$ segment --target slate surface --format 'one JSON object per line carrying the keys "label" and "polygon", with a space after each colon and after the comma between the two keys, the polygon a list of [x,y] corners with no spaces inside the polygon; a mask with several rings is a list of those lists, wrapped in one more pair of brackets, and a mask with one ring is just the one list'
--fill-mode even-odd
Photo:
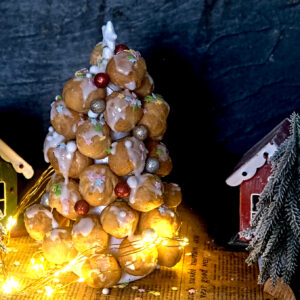
{"label": "slate surface", "polygon": [[[205,0],[160,0],[137,0],[69,1],[47,0],[40,1],[17,0],[0,2],[0,136],[34,166],[40,167],[42,160],[42,144],[49,122],[50,104],[76,70],[88,65],[89,54],[93,47],[101,38],[101,25],[109,19],[114,22],[119,41],[141,51],[147,62],[149,71],[156,83],[156,91],[162,94],[172,106],[169,121],[169,129],[165,139],[174,161],[174,171],[170,178],[183,186],[186,201],[191,203],[212,221],[211,230],[218,232],[224,223],[234,232],[237,226],[238,200],[238,191],[227,188],[224,182],[241,155],[291,112],[300,108],[300,73],[300,1],[292,0]],[[227,235],[221,237],[227,240]]]}

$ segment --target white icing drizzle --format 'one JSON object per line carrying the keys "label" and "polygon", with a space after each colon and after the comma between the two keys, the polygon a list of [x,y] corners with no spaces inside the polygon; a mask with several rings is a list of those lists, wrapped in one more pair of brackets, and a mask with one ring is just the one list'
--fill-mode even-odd
{"label": "white icing drizzle", "polygon": [[131,189],[133,189],[137,187],[138,183],[138,178],[135,176],[130,176],[129,178],[128,176],[127,183]]}
{"label": "white icing drizzle", "polygon": [[88,117],[91,118],[97,118],[99,114],[97,113],[95,113],[91,110],[89,110],[88,113]]}
{"label": "white icing drizzle", "polygon": [[139,52],[132,50],[125,50],[121,52],[120,52],[113,57],[116,66],[116,70],[120,73],[126,76],[130,73],[132,72],[134,64],[139,58],[140,56]]}
{"label": "white icing drizzle", "polygon": [[127,140],[132,142],[132,146],[129,148],[127,148],[127,152],[130,160],[134,166],[133,174],[137,176],[143,172],[145,165],[146,156],[148,152],[143,142],[138,140],[134,137],[131,137]]}
{"label": "white icing drizzle", "polygon": [[131,189],[130,191],[129,200],[130,203],[135,203],[135,199],[136,191],[137,191],[139,187],[141,187],[146,179],[148,174],[144,174],[142,175],[132,176],[127,179],[127,183]]}
{"label": "white icing drizzle", "polygon": [[[54,150],[54,154],[57,159],[58,163],[59,169],[61,173],[65,179],[65,183],[68,183],[68,175],[70,166],[75,152],[77,148],[77,147],[74,141],[69,141],[67,145],[63,143],[59,144]],[[70,145],[68,144],[71,143]]]}
{"label": "white icing drizzle", "polygon": [[[104,137],[102,130],[102,124],[95,119],[91,119],[91,122],[93,126],[89,128],[89,130],[82,132],[79,134],[78,135],[84,139],[86,144],[88,145],[92,144],[92,139],[94,136],[98,136],[100,138]],[[96,130],[97,126],[99,130]]]}
{"label": "white icing drizzle", "polygon": [[128,140],[125,142],[125,147],[128,149],[132,147],[132,142]]}
{"label": "white icing drizzle", "polygon": [[157,150],[159,150],[159,158],[161,161],[165,161],[169,159],[169,156],[168,151],[166,147],[163,143],[161,143],[157,145]]}
{"label": "white icing drizzle", "polygon": [[96,87],[91,79],[83,78],[82,77],[80,85],[82,92],[82,94],[84,102],[85,103],[88,97],[93,91],[97,90],[97,87]]}
{"label": "white icing drizzle", "polygon": [[106,90],[107,95],[108,97],[111,93],[112,95],[112,92],[116,91],[120,91],[123,89],[119,87],[120,86],[114,85],[114,84],[110,82],[107,87]]}
{"label": "white icing drizzle", "polygon": [[[145,181],[148,177],[152,177],[153,175],[147,173],[140,175],[132,176],[127,179],[127,183],[131,189],[129,197],[129,202],[131,203],[135,203],[135,196],[138,189],[143,185]],[[160,182],[156,182],[155,185],[148,185],[149,190],[155,194],[161,196],[162,194],[162,185]]]}
{"label": "white icing drizzle", "polygon": [[116,154],[116,147],[118,143],[116,142],[115,142],[111,144],[111,154],[114,155]]}
{"label": "white icing drizzle", "polygon": [[92,65],[89,70],[90,73],[92,74],[96,74],[101,72],[101,70],[98,66],[94,65]]}
{"label": "white icing drizzle", "polygon": [[119,247],[119,246],[123,240],[124,239],[119,239],[112,236],[111,236],[109,241],[108,250],[110,254],[117,255]]}
{"label": "white icing drizzle", "polygon": [[[113,213],[115,215],[116,219],[121,227],[128,227],[126,226],[131,225],[130,219],[130,215],[123,210],[117,207],[117,206],[112,205],[109,207],[109,211]],[[133,221],[133,218],[132,219]]]}
{"label": "white icing drizzle", "polygon": [[62,208],[62,213],[65,217],[66,216],[69,214],[69,190],[66,183],[61,183],[62,188],[61,189],[60,200]]}
{"label": "white icing drizzle", "polygon": [[52,230],[49,234],[46,235],[49,236],[52,241],[57,241],[57,240],[59,241],[61,239],[59,235],[59,233],[66,233],[66,230],[64,229],[54,229],[56,230]]}
{"label": "white icing drizzle", "polygon": [[56,148],[59,144],[65,140],[65,137],[59,134],[55,131],[54,131],[53,127],[49,127],[49,131],[45,139],[43,148],[44,156],[44,160],[48,163],[49,163],[49,159],[47,153],[50,147],[51,148]]}
{"label": "white icing drizzle", "polygon": [[[129,105],[129,103],[123,99],[120,99],[120,98],[116,96],[116,97],[109,99],[106,106],[106,112],[107,120],[106,118],[107,123],[111,129],[115,131],[115,125],[120,119],[124,119],[125,121],[126,115],[126,109]],[[123,94],[118,94],[121,95]]]}
{"label": "white icing drizzle", "polygon": [[111,129],[110,134],[112,141],[116,141],[121,139],[130,135],[130,132],[117,132],[112,130]]}
{"label": "white icing drizzle", "polygon": [[119,214],[121,218],[125,218],[126,214],[126,212],[125,211],[121,211]]}
{"label": "white icing drizzle", "polygon": [[76,133],[77,128],[77,124],[73,124],[72,128],[72,132],[75,133]]}
{"label": "white icing drizzle", "polygon": [[64,101],[62,100],[57,100],[57,101],[52,103],[51,106],[50,119],[53,120],[57,114],[62,114],[60,115],[68,116],[72,117],[72,113],[71,112],[66,106]]}
{"label": "white icing drizzle", "polygon": [[94,206],[96,207],[91,207],[88,213],[89,214],[93,214],[100,215],[106,206]]}
{"label": "white icing drizzle", "polygon": [[108,164],[108,156],[104,157],[106,158],[100,159],[96,159],[94,160],[94,164]]}
{"label": "white icing drizzle", "polygon": [[87,217],[83,218],[82,218],[77,224],[73,226],[73,233],[75,237],[79,234],[80,234],[86,237],[87,236],[90,234],[93,229],[95,225],[95,224],[91,218]]}
{"label": "white icing drizzle", "polygon": [[172,218],[175,217],[175,213],[170,209],[166,206],[163,205],[159,207],[158,210],[161,215],[165,215],[169,214]]}
{"label": "white icing drizzle", "polygon": [[136,83],[133,81],[130,82],[125,84],[125,87],[130,90],[132,90],[136,89]]}

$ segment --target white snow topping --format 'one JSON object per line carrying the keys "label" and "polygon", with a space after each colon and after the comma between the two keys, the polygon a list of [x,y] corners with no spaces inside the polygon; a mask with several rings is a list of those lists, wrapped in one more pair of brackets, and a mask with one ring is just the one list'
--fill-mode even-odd
{"label": "white snow topping", "polygon": [[264,147],[252,158],[246,163],[237,170],[228,178],[227,177],[226,183],[230,186],[237,186],[241,184],[242,182],[251,178],[256,174],[258,168],[259,168],[265,164],[266,160],[264,153],[267,152],[268,154],[268,160],[274,154],[278,147],[275,143],[271,144],[272,143],[269,143]]}

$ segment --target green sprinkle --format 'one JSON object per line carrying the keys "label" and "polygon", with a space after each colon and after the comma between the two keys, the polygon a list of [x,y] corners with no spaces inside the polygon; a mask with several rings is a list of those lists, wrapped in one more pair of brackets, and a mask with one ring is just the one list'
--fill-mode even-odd
{"label": "green sprinkle", "polygon": [[127,56],[130,62],[136,62],[137,60],[133,55],[129,55]]}
{"label": "green sprinkle", "polygon": [[94,126],[95,131],[100,132],[102,130],[102,126],[97,124],[97,125]]}
{"label": "green sprinkle", "polygon": [[156,153],[159,157],[160,156],[163,154],[163,151],[160,149],[157,149]]}
{"label": "green sprinkle", "polygon": [[58,184],[56,183],[52,185],[52,189],[56,196],[60,196],[61,195],[61,191],[62,187],[61,184]]}
{"label": "green sprinkle", "polygon": [[133,107],[133,111],[136,111],[138,107],[138,105],[136,103]]}
{"label": "green sprinkle", "polygon": [[108,154],[111,154],[111,150],[113,150],[111,148],[107,148],[106,151]]}
{"label": "green sprinkle", "polygon": [[155,179],[156,181],[161,183],[163,181],[157,176],[155,176]]}
{"label": "green sprinkle", "polygon": [[147,104],[148,103],[151,102],[155,100],[154,97],[153,97],[149,95],[145,97],[144,100]]}
{"label": "green sprinkle", "polygon": [[56,100],[62,100],[62,97],[59,95],[57,95],[56,98]]}

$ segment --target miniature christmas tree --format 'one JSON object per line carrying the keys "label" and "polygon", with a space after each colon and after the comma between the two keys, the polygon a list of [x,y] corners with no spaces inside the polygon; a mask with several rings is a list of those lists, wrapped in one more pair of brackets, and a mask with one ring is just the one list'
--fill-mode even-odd
{"label": "miniature christmas tree", "polygon": [[147,275],[159,265],[171,267],[180,260],[183,243],[178,236],[180,226],[179,217],[176,208],[180,203],[182,198],[180,188],[177,184],[162,182],[162,178],[172,171],[172,162],[166,147],[161,141],[166,130],[169,106],[162,96],[153,93],[154,86],[152,78],[147,72],[146,64],[140,53],[122,44],[115,45],[116,36],[112,23],[108,22],[106,26],[102,27],[103,41],[96,45],[90,56],[91,67],[79,70],[65,85],[61,96],[57,96],[51,107],[51,125],[44,144],[45,160],[51,164],[56,172],[49,182],[40,204],[35,204],[26,209],[24,216],[25,224],[30,237],[43,242],[43,253],[47,260],[53,263],[62,265],[70,262],[80,255],[82,265],[78,273],[90,287],[107,288],[119,282],[131,281]]}
{"label": "miniature christmas tree", "polygon": [[290,118],[290,137],[282,144],[271,158],[272,168],[272,172],[268,182],[259,198],[258,211],[251,225],[253,238],[249,245],[250,254],[246,261],[251,264],[261,258],[262,262],[258,282],[263,285],[269,277],[274,286],[280,277],[284,283],[290,283],[296,269],[299,257],[300,237],[300,136],[300,118],[298,114],[293,113]]}

